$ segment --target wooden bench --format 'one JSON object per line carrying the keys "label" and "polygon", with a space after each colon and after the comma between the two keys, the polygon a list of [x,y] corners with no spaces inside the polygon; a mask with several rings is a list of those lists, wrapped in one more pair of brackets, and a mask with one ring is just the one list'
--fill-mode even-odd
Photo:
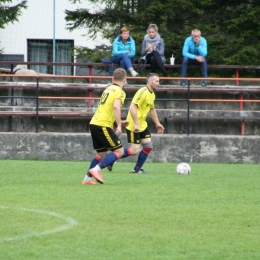
{"label": "wooden bench", "polygon": [[[208,64],[208,69],[230,69],[235,70],[235,71],[236,83],[237,87],[239,84],[239,71],[242,70],[248,69],[249,70],[260,70],[260,66],[248,65],[212,65]],[[87,63],[86,65],[89,71],[89,76],[92,76],[93,74],[93,68],[98,67],[110,67],[110,65],[109,64],[97,63]],[[172,65],[168,64],[164,64],[164,67],[170,69],[179,69],[181,68],[181,64],[176,64]],[[144,68],[150,68],[150,64],[142,64],[141,67]],[[140,65],[137,64],[133,64],[133,67],[136,69],[140,68]],[[200,66],[194,65],[189,65],[190,68],[197,68]],[[89,82],[92,83],[92,81],[90,78]],[[116,65],[115,63],[115,67],[118,67],[117,63]]]}

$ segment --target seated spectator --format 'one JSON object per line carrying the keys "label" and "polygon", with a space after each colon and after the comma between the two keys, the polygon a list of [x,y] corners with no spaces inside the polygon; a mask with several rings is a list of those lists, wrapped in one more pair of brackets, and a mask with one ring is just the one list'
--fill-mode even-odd
{"label": "seated spectator", "polygon": [[[202,77],[207,78],[207,63],[206,59],[207,53],[207,42],[205,38],[201,36],[201,31],[197,29],[193,29],[191,33],[191,36],[187,37],[184,43],[182,53],[183,57],[181,71],[181,77],[186,77],[187,71],[187,66],[190,65],[200,65],[202,69]],[[203,87],[207,86],[207,83],[204,79],[201,84]],[[186,81],[184,80],[180,82],[182,87],[186,85]]]}
{"label": "seated spectator", "polygon": [[134,61],[134,57],[136,52],[135,47],[135,42],[131,36],[130,37],[130,32],[129,28],[125,27],[124,27],[120,29],[120,35],[114,40],[113,45],[113,55],[112,62],[116,64],[120,64],[120,68],[122,68],[130,72],[132,76],[138,76],[138,73],[134,70],[132,65]]}
{"label": "seated spectator", "polygon": [[141,56],[144,56],[146,64],[151,64],[151,72],[156,74],[156,70],[157,66],[159,67],[164,76],[168,77],[168,71],[164,68],[164,64],[166,60],[164,56],[164,42],[162,38],[160,36],[158,32],[158,28],[156,24],[150,24],[147,30],[147,33],[144,38],[142,44]]}

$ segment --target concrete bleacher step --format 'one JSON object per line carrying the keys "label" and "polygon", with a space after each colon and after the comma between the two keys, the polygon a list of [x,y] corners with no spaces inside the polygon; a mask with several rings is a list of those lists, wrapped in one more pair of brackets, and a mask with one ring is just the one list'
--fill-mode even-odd
{"label": "concrete bleacher step", "polygon": [[[218,110],[212,110],[190,109],[189,114],[190,119],[212,119],[235,120],[239,119],[244,120],[255,120],[260,118],[260,111],[252,111]],[[41,117],[64,117],[62,118],[71,117],[84,119],[91,118],[97,108],[68,107],[40,107],[38,110],[38,115]],[[0,106],[0,116],[21,116],[36,117],[36,107],[10,106]],[[188,116],[187,109],[157,109],[157,113],[159,118],[161,119],[165,118],[170,119],[186,119]],[[126,117],[129,109],[122,108],[122,117]]]}

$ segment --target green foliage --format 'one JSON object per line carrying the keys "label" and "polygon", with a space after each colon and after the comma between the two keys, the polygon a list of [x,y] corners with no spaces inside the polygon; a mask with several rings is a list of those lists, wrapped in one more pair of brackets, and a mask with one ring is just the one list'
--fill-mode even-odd
{"label": "green foliage", "polygon": [[27,7],[27,0],[24,0],[19,3],[15,4],[17,5],[9,6],[5,5],[5,3],[10,3],[10,4],[14,1],[10,0],[0,0],[0,28],[3,29],[4,29],[6,24],[11,23],[15,23],[13,22],[18,21],[18,16],[21,15],[22,11],[22,9],[26,9]]}
{"label": "green foliage", "polygon": [[[165,56],[170,57],[172,53],[175,55],[176,63],[181,63],[182,55],[182,48],[185,38],[189,36],[192,29],[197,28],[201,30],[203,35],[208,41],[208,63],[214,64],[255,65],[260,64],[260,57],[258,53],[260,45],[260,2],[256,0],[218,0],[220,1],[208,0],[193,1],[185,0],[144,0],[140,1],[136,0],[118,0],[116,1],[102,0],[97,1],[91,0],[92,3],[99,4],[103,4],[104,9],[93,13],[86,9],[81,9],[73,11],[66,10],[66,19],[70,30],[77,28],[89,28],[90,33],[90,37],[95,37],[98,32],[103,33],[104,37],[112,42],[121,27],[126,24],[131,30],[131,34],[136,42],[137,52],[137,56],[139,56],[142,40],[150,23],[156,23],[159,28],[159,32],[165,43]],[[77,0],[71,0],[71,2],[77,3]]]}
{"label": "green foliage", "polygon": [[[14,1],[10,0],[0,0],[0,28],[3,30],[8,23],[13,23],[16,21],[18,21],[18,16],[21,15],[22,11],[22,9],[26,9],[27,7],[27,0],[24,0],[19,3],[15,4],[17,5],[9,6],[5,5],[6,3],[10,3],[10,4]],[[4,48],[0,48],[0,54],[4,54],[3,53]]]}
{"label": "green foliage", "polygon": [[98,63],[100,63],[102,59],[106,57],[109,58],[112,56],[111,53],[111,47],[104,45],[101,45],[97,46],[93,49],[92,49],[85,47],[80,46],[75,48],[75,51],[74,56],[79,60],[83,62],[87,62],[90,61]]}
{"label": "green foliage", "polygon": [[28,260],[43,259],[82,259],[109,260],[122,259],[126,260],[185,259],[199,260],[204,259],[260,259],[258,245],[260,237],[259,194],[259,186],[260,180],[259,165],[223,164],[191,164],[192,171],[190,175],[177,175],[175,170],[177,163],[146,163],[144,168],[151,174],[128,174],[134,164],[120,160],[113,168],[112,172],[102,170],[105,185],[81,185],[81,181],[89,165],[89,162],[6,160],[0,160],[1,185],[0,190],[1,203],[0,208],[0,244],[0,259],[24,259]]}

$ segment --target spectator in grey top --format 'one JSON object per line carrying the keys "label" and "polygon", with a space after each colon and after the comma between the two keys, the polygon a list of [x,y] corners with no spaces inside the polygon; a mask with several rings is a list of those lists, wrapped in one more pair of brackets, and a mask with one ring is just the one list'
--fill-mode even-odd
{"label": "spectator in grey top", "polygon": [[156,74],[156,70],[158,66],[159,67],[164,76],[168,77],[168,72],[164,67],[165,60],[164,53],[164,42],[162,38],[160,36],[158,32],[158,28],[156,24],[150,24],[147,30],[147,33],[144,38],[142,44],[141,56],[145,59],[145,63],[150,64],[151,64],[151,72]]}

